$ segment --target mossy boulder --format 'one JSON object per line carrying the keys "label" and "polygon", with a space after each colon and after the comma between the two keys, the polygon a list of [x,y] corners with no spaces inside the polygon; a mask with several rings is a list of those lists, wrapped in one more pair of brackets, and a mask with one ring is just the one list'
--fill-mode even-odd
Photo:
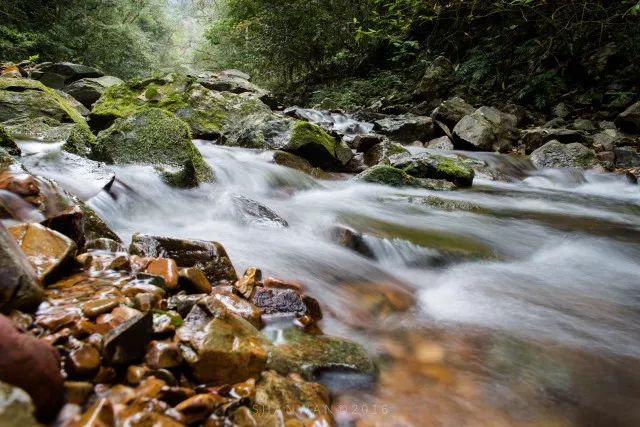
{"label": "mossy boulder", "polygon": [[330,370],[345,370],[373,376],[377,375],[377,369],[375,364],[361,345],[350,341],[334,337],[314,335],[303,332],[296,328],[289,328],[279,331],[272,331],[279,344],[269,347],[269,357],[266,368],[274,370],[282,374],[298,373],[308,380],[314,380],[319,373]]}
{"label": "mossy boulder", "polygon": [[6,129],[0,124],[0,148],[4,149],[6,153],[13,155],[20,155],[21,153],[20,149],[16,144],[12,137]]}
{"label": "mossy boulder", "polygon": [[303,121],[297,121],[293,123],[288,143],[281,149],[295,154],[306,159],[314,166],[326,169],[341,169],[345,167],[353,157],[353,153],[349,147],[341,141],[338,141],[317,125]]}
{"label": "mossy boulder", "polygon": [[388,163],[390,157],[400,154],[409,154],[409,151],[400,144],[391,142],[387,140],[369,147],[364,153],[364,163],[368,166],[374,166],[381,163]]}
{"label": "mossy boulder", "polygon": [[210,182],[215,178],[212,169],[208,166],[191,140],[191,133],[187,124],[171,113],[157,108],[150,108],[123,118],[117,119],[111,127],[99,133],[96,144],[92,151],[91,158],[111,164],[143,164],[156,166],[162,168],[162,172],[165,178],[170,184],[182,187],[192,187],[204,182]]}
{"label": "mossy boulder", "polygon": [[12,137],[18,140],[23,140],[36,141],[44,143],[56,143],[63,142],[63,149],[68,152],[84,156],[89,154],[95,141],[95,137],[87,126],[76,123],[62,123],[50,117],[38,117],[34,118],[26,118],[9,120],[3,124]]}
{"label": "mossy boulder", "polygon": [[412,176],[418,178],[444,179],[460,187],[467,187],[471,186],[475,175],[474,170],[462,160],[455,157],[451,157],[426,153],[421,153],[413,156],[403,155],[398,155],[391,158],[390,161],[392,166],[402,170]]}
{"label": "mossy boulder", "polygon": [[317,178],[328,178],[329,174],[318,168],[313,167],[310,162],[303,158],[291,153],[279,150],[276,150],[273,154],[273,162],[279,165],[283,166],[303,172]]}
{"label": "mossy boulder", "polygon": [[160,108],[171,112],[189,124],[194,138],[213,139],[218,137],[230,126],[244,117],[254,114],[271,114],[270,108],[259,100],[251,97],[225,92],[218,92],[205,88],[193,77],[180,74],[169,74],[163,77],[154,77],[143,79],[135,79],[123,84],[112,85],[94,105],[90,117],[91,126],[97,130],[106,129],[117,119],[152,108]]}
{"label": "mossy boulder", "polygon": [[452,190],[456,188],[455,184],[449,182],[444,180],[431,179],[427,178],[417,178],[410,175],[406,172],[400,169],[387,165],[377,165],[368,169],[355,177],[354,180],[358,181],[397,187],[409,187],[422,188],[430,190]]}

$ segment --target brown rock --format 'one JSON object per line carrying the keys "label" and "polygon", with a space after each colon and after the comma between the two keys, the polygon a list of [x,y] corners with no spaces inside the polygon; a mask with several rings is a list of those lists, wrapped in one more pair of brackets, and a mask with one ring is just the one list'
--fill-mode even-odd
{"label": "brown rock", "polygon": [[93,384],[89,382],[77,381],[65,381],[64,388],[65,402],[78,405],[84,405],[87,401],[89,397],[93,392],[94,388]]}
{"label": "brown rock", "polygon": [[254,267],[250,267],[244,274],[242,278],[235,282],[234,286],[237,292],[241,295],[247,299],[250,299],[253,294],[257,281],[261,281],[261,272]]}
{"label": "brown rock", "polygon": [[113,365],[120,365],[135,362],[142,359],[145,353],[146,347],[153,333],[153,319],[151,311],[146,313],[138,315],[128,320],[107,333],[104,338],[103,359],[106,364]]}
{"label": "brown rock", "polygon": [[262,327],[261,316],[261,310],[256,306],[250,302],[228,291],[216,292],[214,289],[215,294],[210,297],[205,297],[201,302],[207,305],[211,305],[212,300],[218,301],[230,312],[246,320],[259,329]]}
{"label": "brown rock", "polygon": [[175,407],[182,414],[187,424],[194,424],[202,422],[208,418],[216,409],[225,403],[225,399],[217,395],[211,394],[198,394],[182,402]]}
{"label": "brown rock", "polygon": [[35,273],[28,260],[24,255],[13,238],[0,222],[0,311],[8,311],[12,309],[18,309],[32,311],[36,309],[43,297],[43,292],[39,285],[35,282]]}
{"label": "brown rock", "polygon": [[303,292],[303,286],[299,283],[288,281],[283,280],[271,277],[267,277],[267,278],[263,280],[263,287],[268,288],[293,289],[301,293]]}
{"label": "brown rock", "polygon": [[54,416],[62,403],[63,393],[63,379],[60,373],[59,354],[55,348],[29,335],[20,333],[8,318],[0,316],[0,369],[0,381],[16,386],[26,391],[31,397],[37,409],[37,415],[40,420],[47,420]]}
{"label": "brown rock", "polygon": [[182,268],[179,273],[179,280],[180,288],[186,290],[190,293],[202,293],[209,294],[212,289],[211,283],[200,269],[191,267],[192,268]]}
{"label": "brown rock", "polygon": [[85,245],[84,224],[84,215],[79,206],[72,206],[72,207],[56,213],[41,223],[48,228],[58,232],[68,237],[75,242],[77,247],[81,248]]}
{"label": "brown rock", "polygon": [[100,354],[92,345],[84,345],[83,346],[70,352],[65,361],[65,370],[69,378],[89,378],[97,373],[100,366]]}
{"label": "brown rock", "polygon": [[49,281],[56,275],[63,271],[67,263],[75,258],[76,245],[71,239],[57,232],[38,224],[21,224],[8,228],[11,234],[18,243],[33,267],[39,280],[43,282]]}
{"label": "brown rock", "polygon": [[115,419],[113,407],[110,401],[105,398],[101,398],[94,403],[91,407],[84,412],[80,419],[71,425],[71,427],[111,427],[115,426]]}
{"label": "brown rock", "polygon": [[159,258],[151,261],[145,271],[148,274],[162,277],[163,278],[167,289],[176,289],[178,285],[178,269],[176,263],[173,259]]}
{"label": "brown rock", "polygon": [[93,318],[105,313],[111,312],[115,308],[120,304],[120,300],[113,298],[107,299],[101,299],[90,301],[86,303],[82,306],[82,311],[85,316],[89,318]]}
{"label": "brown rock", "polygon": [[180,366],[182,363],[182,355],[177,344],[170,342],[152,341],[149,344],[145,358],[145,362],[150,368],[155,369],[172,368]]}

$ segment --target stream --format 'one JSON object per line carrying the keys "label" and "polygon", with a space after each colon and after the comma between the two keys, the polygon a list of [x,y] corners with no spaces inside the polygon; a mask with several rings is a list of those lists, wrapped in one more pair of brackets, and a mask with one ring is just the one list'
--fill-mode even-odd
{"label": "stream", "polygon": [[[169,188],[150,166],[113,166],[117,179],[109,192],[95,188],[90,177],[76,171],[56,145],[46,152],[34,150],[23,159],[29,171],[57,180],[67,190],[83,197],[126,243],[134,232],[221,241],[239,273],[251,265],[262,269],[263,275],[298,281],[321,303],[325,314],[323,332],[359,341],[379,361],[380,377],[374,386],[354,378],[328,375],[322,379],[335,394],[334,414],[342,426],[361,419],[362,425],[531,426],[640,425],[640,187],[611,174],[562,170],[536,170],[505,155],[478,153],[473,156],[510,179],[496,182],[479,173],[471,189],[446,192],[395,188],[354,182],[341,176],[326,181],[271,163],[272,152],[218,146],[206,141],[194,141],[216,173],[218,182],[187,191]],[[373,257],[365,257],[336,243],[333,232],[337,224],[360,232]],[[416,303],[404,313],[390,310],[397,289],[409,290]],[[253,200],[271,211],[246,208]],[[20,146],[29,154],[28,142]]]}

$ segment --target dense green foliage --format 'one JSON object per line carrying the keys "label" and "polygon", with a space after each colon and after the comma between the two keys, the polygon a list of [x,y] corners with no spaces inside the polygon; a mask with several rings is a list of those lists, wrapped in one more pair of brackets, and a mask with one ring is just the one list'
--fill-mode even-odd
{"label": "dense green foliage", "polygon": [[176,62],[172,43],[174,23],[170,21],[166,12],[167,0],[3,0],[0,4],[0,60],[17,61],[33,57],[43,61],[71,61],[98,67],[108,73],[124,77],[143,74]]}
{"label": "dense green foliage", "polygon": [[424,69],[424,64],[438,55],[445,55],[454,65],[455,77],[473,92],[502,92],[514,100],[544,107],[560,87],[568,91],[576,84],[598,81],[606,73],[614,71],[621,88],[610,91],[609,97],[624,97],[638,68],[630,67],[640,61],[640,3],[635,0],[610,1],[592,0],[550,2],[527,0],[314,0],[228,0],[220,12],[220,18],[212,22],[206,35],[211,45],[208,56],[211,66],[242,68],[251,71],[263,82],[274,86],[296,84],[364,76],[369,78],[372,72],[392,70],[401,81],[420,77],[413,72]]}

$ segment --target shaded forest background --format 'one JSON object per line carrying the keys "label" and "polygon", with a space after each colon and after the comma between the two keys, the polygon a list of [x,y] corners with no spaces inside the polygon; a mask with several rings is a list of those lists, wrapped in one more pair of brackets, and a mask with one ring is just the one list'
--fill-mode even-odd
{"label": "shaded forest background", "polygon": [[[0,61],[72,61],[101,68],[104,72],[124,78],[171,70],[193,72],[235,67],[250,73],[258,84],[267,86],[289,102],[316,104],[331,100],[335,107],[358,108],[381,99],[390,105],[421,101],[426,95],[415,91],[426,71],[446,73],[444,90],[464,91],[468,96],[492,100],[508,100],[546,110],[562,100],[578,106],[623,107],[638,97],[640,78],[640,2],[633,0],[609,1],[457,0],[30,0],[1,0],[0,5]],[[445,57],[450,67],[432,67],[437,57]]]}

